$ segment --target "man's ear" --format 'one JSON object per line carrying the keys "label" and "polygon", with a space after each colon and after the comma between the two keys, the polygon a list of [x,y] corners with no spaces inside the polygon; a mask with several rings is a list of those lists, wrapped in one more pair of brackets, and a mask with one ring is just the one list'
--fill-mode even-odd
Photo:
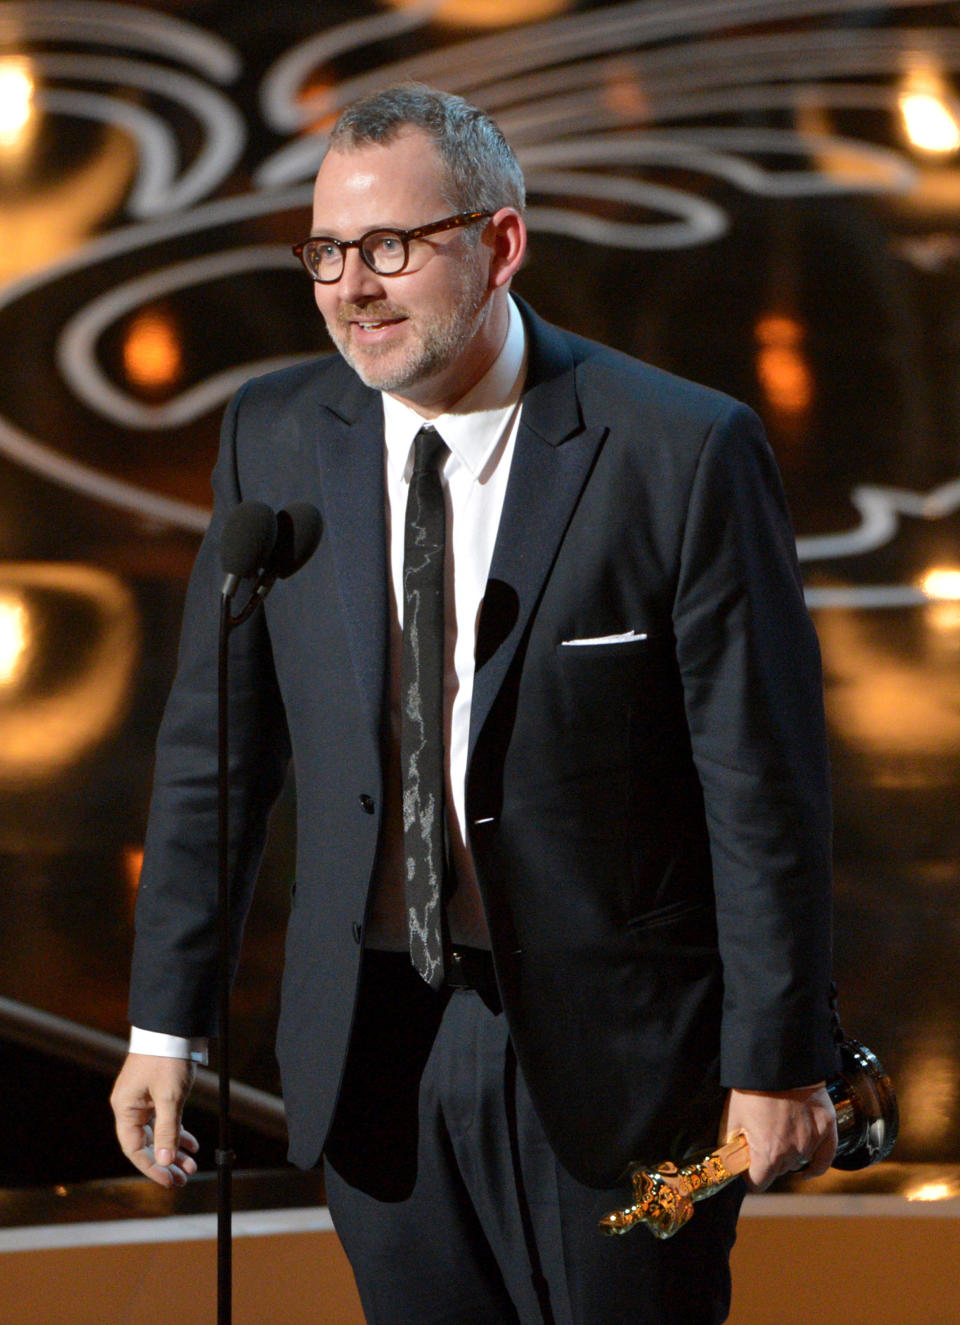
{"label": "man's ear", "polygon": [[490,219],[484,242],[492,247],[493,251],[490,269],[490,288],[507,287],[521,265],[526,249],[527,231],[523,217],[515,208],[506,207],[498,210]]}

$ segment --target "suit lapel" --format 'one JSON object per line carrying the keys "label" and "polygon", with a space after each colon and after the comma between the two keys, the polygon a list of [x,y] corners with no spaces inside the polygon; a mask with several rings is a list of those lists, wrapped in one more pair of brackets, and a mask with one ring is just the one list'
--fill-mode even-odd
{"label": "suit lapel", "polygon": [[379,394],[366,388],[350,373],[335,403],[324,402],[321,409],[318,463],[323,500],[322,512],[333,559],[354,669],[370,718],[372,735],[378,740],[384,692],[388,623],[382,411]]}
{"label": "suit lapel", "polygon": [[530,347],[529,364],[520,425],[478,630],[477,664],[471,708],[470,755],[525,632],[606,429],[584,427],[576,390],[575,365],[568,344],[557,330],[542,322],[518,299],[527,327]]}

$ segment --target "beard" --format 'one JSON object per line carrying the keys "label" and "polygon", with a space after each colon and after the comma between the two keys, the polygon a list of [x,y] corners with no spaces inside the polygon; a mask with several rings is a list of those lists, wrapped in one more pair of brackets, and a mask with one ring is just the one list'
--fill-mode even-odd
{"label": "beard", "polygon": [[[483,317],[488,278],[481,262],[467,260],[459,271],[458,288],[451,304],[445,310],[419,314],[411,312],[401,305],[381,300],[365,305],[343,305],[335,316],[327,319],[327,329],[339,352],[368,387],[387,392],[406,390],[431,379],[454,364],[475,336]],[[406,318],[408,329],[413,332],[404,345],[352,345],[348,322],[359,315],[371,321]]]}

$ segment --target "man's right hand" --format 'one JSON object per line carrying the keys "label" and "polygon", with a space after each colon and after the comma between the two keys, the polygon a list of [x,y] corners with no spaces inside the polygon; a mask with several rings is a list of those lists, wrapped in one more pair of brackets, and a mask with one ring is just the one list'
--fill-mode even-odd
{"label": "man's right hand", "polygon": [[127,1057],[112,1091],[111,1103],[115,1116],[117,1134],[122,1151],[138,1169],[157,1184],[168,1188],[185,1185],[188,1177],[198,1171],[194,1156],[199,1148],[196,1138],[182,1127],[182,1111],[195,1077],[194,1063],[184,1059],[132,1053]]}

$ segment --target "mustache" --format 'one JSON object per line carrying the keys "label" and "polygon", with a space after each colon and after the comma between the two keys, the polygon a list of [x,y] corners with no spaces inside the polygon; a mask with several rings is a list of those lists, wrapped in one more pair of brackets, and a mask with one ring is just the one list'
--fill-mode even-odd
{"label": "mustache", "polygon": [[344,303],[338,307],[336,316],[337,322],[341,325],[345,325],[354,320],[377,321],[408,317],[407,311],[401,307],[382,301],[372,301],[364,304]]}

